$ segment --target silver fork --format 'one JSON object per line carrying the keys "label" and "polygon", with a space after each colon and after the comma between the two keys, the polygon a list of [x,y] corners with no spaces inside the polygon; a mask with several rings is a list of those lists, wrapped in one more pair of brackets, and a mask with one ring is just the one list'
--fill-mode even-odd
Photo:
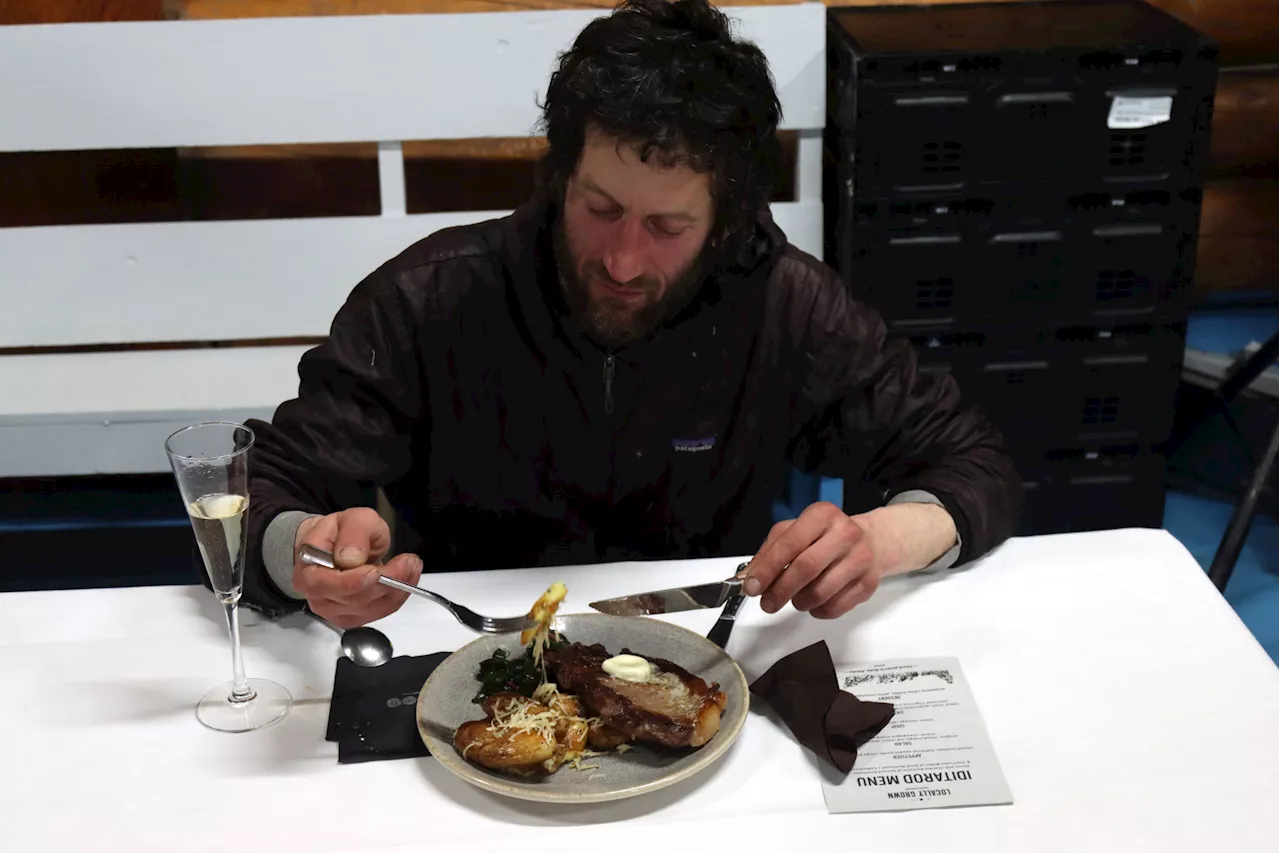
{"label": "silver fork", "polygon": [[[433,592],[379,574],[378,579],[380,583],[404,592],[426,598],[446,608],[463,625],[479,633],[493,634],[514,632],[533,627],[536,623],[526,615],[514,617],[492,617],[478,614],[469,609]],[[304,543],[298,550],[298,557],[304,562],[330,569],[336,569],[332,554]]]}

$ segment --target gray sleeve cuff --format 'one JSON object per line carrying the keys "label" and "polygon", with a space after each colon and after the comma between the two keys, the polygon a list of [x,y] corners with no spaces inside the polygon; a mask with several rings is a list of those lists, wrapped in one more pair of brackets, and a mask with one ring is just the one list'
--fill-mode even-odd
{"label": "gray sleeve cuff", "polygon": [[294,559],[294,544],[298,528],[303,521],[315,515],[301,511],[287,511],[276,515],[268,525],[263,535],[262,552],[264,566],[271,581],[285,595],[296,600],[302,600],[306,597],[297,591],[292,582]]}
{"label": "gray sleeve cuff", "polygon": [[[936,505],[945,508],[941,500],[931,493],[924,490],[915,489],[902,492],[894,496],[889,500],[887,506],[899,503],[923,503]],[[957,532],[955,545],[931,564],[921,570],[926,572],[943,570],[953,567],[958,559],[962,548],[961,538]]]}

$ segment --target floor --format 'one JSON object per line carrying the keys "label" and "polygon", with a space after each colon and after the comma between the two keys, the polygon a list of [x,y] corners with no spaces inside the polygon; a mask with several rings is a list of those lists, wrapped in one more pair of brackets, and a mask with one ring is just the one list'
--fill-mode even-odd
{"label": "floor", "polygon": [[[1226,598],[1273,660],[1277,662],[1278,606],[1280,599],[1280,584],[1277,577],[1278,549],[1277,521],[1260,513],[1254,520],[1250,533],[1225,591]],[[1234,508],[1225,502],[1209,500],[1188,493],[1170,493],[1166,501],[1165,527],[1188,549],[1207,572]]]}
{"label": "floor", "polygon": [[[1277,579],[1278,533],[1276,520],[1258,512],[1253,522],[1248,539],[1225,591],[1228,600],[1275,662],[1277,658],[1278,603],[1280,599],[1280,584]],[[1275,305],[1262,308],[1203,311],[1193,315],[1188,326],[1188,345],[1203,350],[1222,353],[1237,352],[1251,342],[1261,343],[1275,333],[1280,325]],[[1234,509],[1229,503],[1172,491],[1166,501],[1165,529],[1174,534],[1207,571]]]}

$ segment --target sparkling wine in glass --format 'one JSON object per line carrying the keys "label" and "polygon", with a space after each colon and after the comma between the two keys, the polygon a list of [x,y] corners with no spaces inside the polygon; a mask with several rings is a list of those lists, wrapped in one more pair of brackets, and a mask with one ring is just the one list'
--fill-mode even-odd
{"label": "sparkling wine in glass", "polygon": [[239,634],[238,603],[242,593],[249,501],[248,458],[254,439],[253,431],[241,424],[214,422],[190,426],[173,433],[164,444],[214,592],[224,608],[232,647],[233,679],[210,690],[197,705],[197,719],[211,729],[227,732],[246,732],[267,726],[285,717],[293,702],[287,689],[269,680],[245,677]]}

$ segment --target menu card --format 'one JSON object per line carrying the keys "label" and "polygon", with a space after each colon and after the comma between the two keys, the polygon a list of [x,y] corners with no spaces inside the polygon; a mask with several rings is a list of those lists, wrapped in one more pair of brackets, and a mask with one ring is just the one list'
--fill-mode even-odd
{"label": "menu card", "polygon": [[958,660],[950,657],[895,660],[837,669],[838,684],[861,700],[892,703],[897,710],[889,725],[859,749],[854,768],[841,780],[826,773],[823,783],[825,802],[830,813],[884,811],[1013,803],[1013,798]]}

